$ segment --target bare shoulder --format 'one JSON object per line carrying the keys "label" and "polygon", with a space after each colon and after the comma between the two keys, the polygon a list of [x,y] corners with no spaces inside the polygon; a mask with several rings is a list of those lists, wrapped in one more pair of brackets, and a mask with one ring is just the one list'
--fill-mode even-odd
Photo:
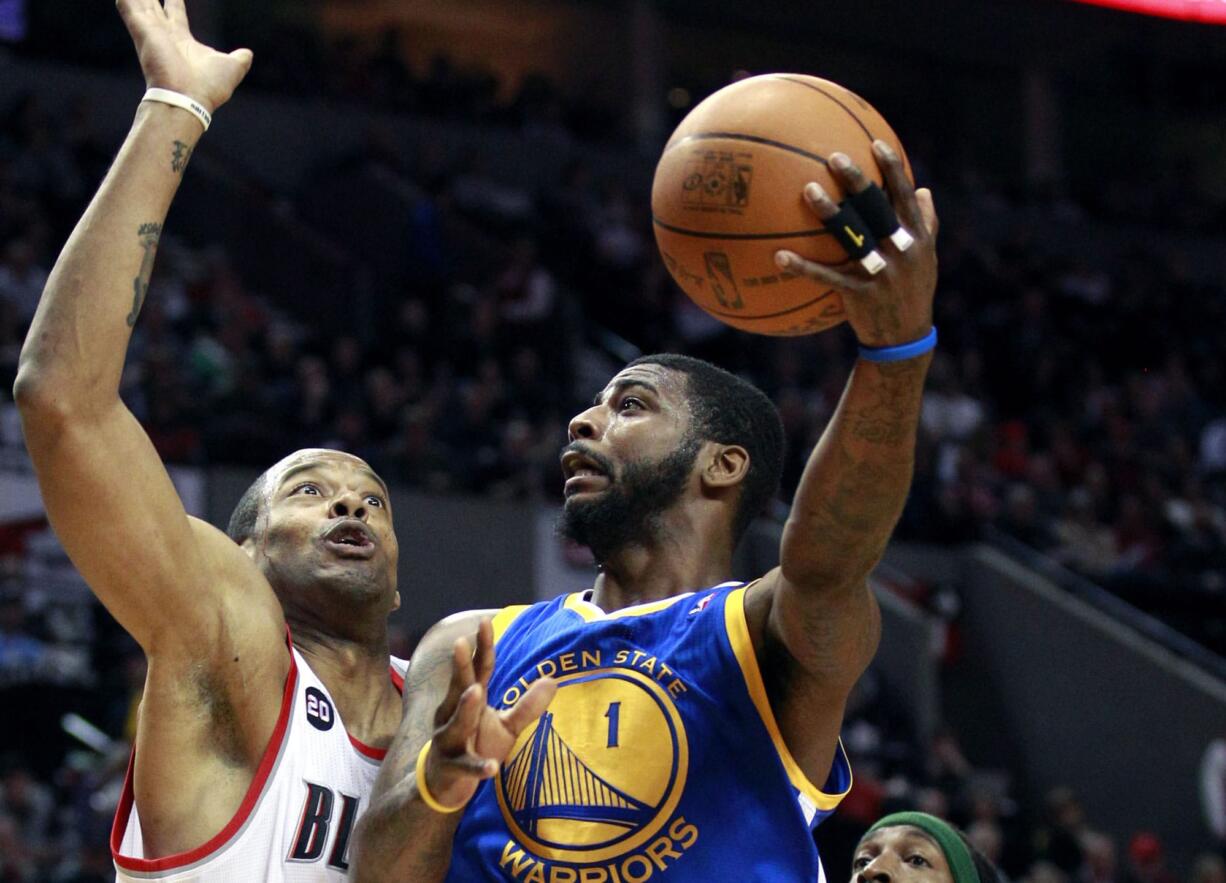
{"label": "bare shoulder", "polygon": [[429,629],[418,644],[411,658],[408,682],[409,688],[405,692],[406,707],[414,698],[413,688],[421,689],[430,686],[444,691],[451,674],[452,651],[456,640],[462,637],[468,639],[473,646],[480,622],[485,619],[493,619],[501,612],[496,609],[480,609],[460,612],[447,616]]}

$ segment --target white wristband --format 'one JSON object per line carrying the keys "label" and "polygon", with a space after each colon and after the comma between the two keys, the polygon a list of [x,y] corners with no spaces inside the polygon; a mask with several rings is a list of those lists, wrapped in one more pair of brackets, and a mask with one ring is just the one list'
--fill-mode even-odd
{"label": "white wristband", "polygon": [[141,101],[153,101],[163,103],[184,109],[193,114],[200,122],[207,133],[212,120],[211,114],[198,102],[186,95],[170,90],[159,88],[149,88]]}

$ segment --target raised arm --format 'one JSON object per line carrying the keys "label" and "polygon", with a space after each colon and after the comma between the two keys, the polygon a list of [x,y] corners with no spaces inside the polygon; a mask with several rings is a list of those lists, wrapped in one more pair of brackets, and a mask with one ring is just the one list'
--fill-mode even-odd
{"label": "raised arm", "polygon": [[[189,518],[150,440],[119,397],[119,383],[131,332],[143,306],[165,217],[189,157],[204,128],[199,120],[182,108],[147,101],[140,104],[131,131],[98,192],[66,244],[50,276],[22,350],[14,395],[51,524],[77,568],[107,608],[151,656],[165,648],[202,655],[223,619],[218,596],[228,583],[264,581],[245,554],[218,530]],[[226,101],[248,70],[252,57],[245,49],[227,56],[201,45],[191,37],[182,0],[119,0],[118,8],[134,40],[148,85],[189,95],[211,112]],[[231,618],[265,630],[276,629],[275,613]],[[276,604],[266,583],[251,608],[267,611]]]}
{"label": "raised arm", "polygon": [[[821,774],[839,733],[846,696],[875,653],[881,628],[878,607],[867,585],[867,576],[880,559],[904,505],[911,482],[922,392],[931,352],[897,361],[857,361],[836,411],[807,463],[784,531],[780,567],[765,578],[750,602],[750,616],[757,610],[769,645],[782,645],[790,660],[788,673],[775,672],[776,682],[788,686],[775,696],[785,735],[793,749],[811,750]],[[916,240],[905,252],[883,242],[887,266],[877,276],[844,274],[783,251],[779,258],[786,267],[843,290],[848,319],[862,348],[898,347],[924,338],[932,327],[932,309],[936,280],[936,217],[929,191],[913,189],[896,154],[880,141],[873,148],[900,221]],[[858,192],[867,185],[858,169],[836,159],[830,165],[846,191]],[[815,212],[824,220],[838,211],[831,199],[819,190],[805,194]]]}
{"label": "raised arm", "polygon": [[[477,611],[454,615],[432,627],[414,652],[404,692],[405,709],[400,730],[382,764],[369,809],[357,824],[350,873],[355,883],[378,883],[395,880],[436,883],[447,877],[454,835],[465,806],[483,780],[492,777],[509,754],[520,731],[544,712],[557,688],[550,678],[536,679],[514,707],[499,713],[486,703],[485,691],[495,660],[494,637],[489,616],[496,611]],[[417,777],[417,758],[428,740],[432,743],[422,769],[437,807],[431,807],[421,794]],[[454,812],[440,812],[438,807],[456,808]]]}

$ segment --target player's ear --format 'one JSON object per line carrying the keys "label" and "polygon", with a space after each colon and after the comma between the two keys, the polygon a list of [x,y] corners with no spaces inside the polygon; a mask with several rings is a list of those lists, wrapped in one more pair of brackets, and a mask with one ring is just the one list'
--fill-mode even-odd
{"label": "player's ear", "polygon": [[746,449],[742,446],[708,443],[703,452],[705,458],[702,479],[704,487],[712,489],[734,487],[743,481],[748,471],[750,458]]}
{"label": "player's ear", "polygon": [[245,553],[254,560],[256,556],[257,544],[255,538],[251,536],[249,536],[243,540],[240,546]]}
{"label": "player's ear", "polygon": [[392,611],[399,610],[401,603],[401,597],[399,591],[396,591],[394,594],[392,606]]}

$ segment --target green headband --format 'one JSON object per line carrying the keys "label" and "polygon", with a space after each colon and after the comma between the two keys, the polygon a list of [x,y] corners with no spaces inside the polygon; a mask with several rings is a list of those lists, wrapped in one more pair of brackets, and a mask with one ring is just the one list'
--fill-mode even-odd
{"label": "green headband", "polygon": [[865,836],[881,828],[900,826],[913,826],[928,834],[940,847],[949,865],[954,883],[980,883],[978,872],[970,852],[965,842],[952,826],[935,816],[918,812],[902,812],[889,815],[877,821],[868,831]]}

